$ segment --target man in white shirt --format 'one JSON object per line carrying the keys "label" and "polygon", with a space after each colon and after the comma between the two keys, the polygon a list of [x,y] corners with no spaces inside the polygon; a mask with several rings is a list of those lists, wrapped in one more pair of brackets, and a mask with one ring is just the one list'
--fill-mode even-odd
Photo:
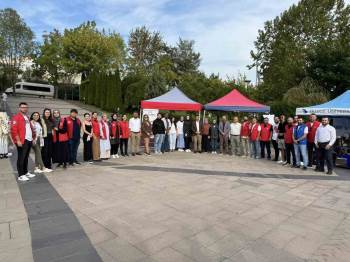
{"label": "man in white shirt", "polygon": [[129,125],[131,141],[131,148],[132,154],[134,157],[137,153],[137,155],[141,155],[139,146],[140,148],[141,129],[141,121],[139,117],[138,112],[134,112],[133,115],[133,119],[132,117],[129,121]]}
{"label": "man in white shirt", "polygon": [[240,138],[241,130],[241,123],[239,123],[239,120],[237,116],[236,115],[233,119],[233,121],[230,125],[230,135],[231,151],[232,155],[240,156],[241,154],[242,149],[241,148],[241,136]]}
{"label": "man in white shirt", "polygon": [[333,159],[332,154],[333,150],[333,146],[336,141],[336,131],[334,127],[329,124],[329,118],[327,117],[323,117],[322,119],[322,123],[317,129],[315,137],[315,144],[318,151],[319,163],[319,167],[315,169],[315,171],[320,172],[324,172],[324,163],[326,159],[327,167],[327,173],[328,175],[332,175],[333,171]]}

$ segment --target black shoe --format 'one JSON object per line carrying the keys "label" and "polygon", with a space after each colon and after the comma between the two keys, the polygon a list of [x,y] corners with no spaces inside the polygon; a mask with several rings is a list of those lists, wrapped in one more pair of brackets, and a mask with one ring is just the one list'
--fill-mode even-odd
{"label": "black shoe", "polygon": [[137,155],[143,155],[139,152],[137,153],[135,154]]}
{"label": "black shoe", "polygon": [[4,157],[6,160],[8,158],[8,154],[4,154],[3,158]]}
{"label": "black shoe", "polygon": [[307,170],[307,167],[305,166],[301,169],[306,170]]}
{"label": "black shoe", "polygon": [[73,162],[78,165],[81,165],[81,163],[77,161]]}
{"label": "black shoe", "polygon": [[317,168],[313,171],[318,172],[323,172],[325,171],[321,169],[317,169]]}
{"label": "black shoe", "polygon": [[65,169],[67,168],[67,164],[65,163],[63,166],[64,170]]}
{"label": "black shoe", "polygon": [[332,175],[333,173],[333,171],[332,170],[328,170],[326,174],[328,175]]}
{"label": "black shoe", "polygon": [[69,163],[70,166],[74,166],[74,163]]}
{"label": "black shoe", "polygon": [[300,166],[298,165],[292,165],[292,168],[300,168]]}
{"label": "black shoe", "polygon": [[132,153],[132,156],[136,156],[136,154],[134,153]]}
{"label": "black shoe", "polygon": [[308,164],[307,167],[312,167],[312,164]]}

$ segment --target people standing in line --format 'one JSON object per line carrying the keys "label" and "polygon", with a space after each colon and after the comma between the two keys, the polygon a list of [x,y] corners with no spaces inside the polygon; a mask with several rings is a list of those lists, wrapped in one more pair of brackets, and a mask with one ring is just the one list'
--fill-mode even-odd
{"label": "people standing in line", "polygon": [[233,121],[230,125],[230,136],[231,150],[231,154],[233,155],[240,156],[241,154],[241,135],[240,137],[241,131],[241,124],[237,116],[236,115],[233,119]]}
{"label": "people standing in line", "polygon": [[242,157],[248,157],[250,154],[250,144],[249,140],[250,126],[250,122],[248,117],[246,116],[245,115],[244,120],[241,126],[241,132],[240,132],[242,148]]}
{"label": "people standing in line", "polygon": [[201,153],[202,147],[202,132],[201,134],[202,128],[203,126],[201,121],[200,120],[199,115],[196,115],[195,120],[192,124],[192,133],[193,149],[194,153]]}
{"label": "people standing in line", "polygon": [[316,170],[318,166],[318,155],[317,157],[318,151],[315,144],[315,135],[317,130],[321,123],[318,120],[317,122],[317,117],[314,113],[309,116],[309,120],[306,124],[307,128],[308,127],[307,144],[308,157],[309,161],[308,167],[312,167],[315,162],[316,166]]}
{"label": "people standing in line", "polygon": [[150,155],[150,148],[149,143],[150,145],[150,140],[153,134],[152,131],[152,125],[150,121],[149,122],[149,117],[147,114],[143,116],[143,120],[141,128],[142,137],[144,142],[144,150],[145,155]]}
{"label": "people standing in line", "polygon": [[103,113],[100,122],[100,157],[102,160],[106,160],[110,158],[111,148],[110,135],[110,130],[108,122],[108,118],[106,113]]}
{"label": "people standing in line", "polygon": [[120,143],[120,147],[121,155],[125,157],[128,156],[129,156],[128,151],[128,143],[130,135],[129,122],[128,124],[127,116],[125,113],[122,117],[122,119],[120,122],[121,134]]}
{"label": "people standing in line", "polygon": [[42,156],[41,151],[42,153],[42,147],[44,146],[43,129],[42,123],[39,112],[33,112],[30,118],[35,134],[35,137],[32,142],[32,146],[35,156],[35,162],[34,173],[52,172],[52,170],[45,167]]}
{"label": "people standing in line", "polygon": [[265,147],[266,149],[267,155],[267,159],[270,160],[271,158],[271,139],[273,130],[271,124],[269,124],[269,120],[268,118],[264,118],[264,122],[261,125],[260,141],[261,153],[261,158],[265,158]]}
{"label": "people standing in line", "polygon": [[53,138],[52,134],[54,127],[53,119],[52,118],[51,109],[45,108],[43,112],[41,120],[41,124],[43,129],[43,133],[44,145],[42,148],[42,152],[41,153],[43,160],[44,166],[49,169],[52,169],[53,149]]}
{"label": "people standing in line", "polygon": [[[287,123],[284,115],[281,115],[280,117],[280,121],[278,127],[278,147],[281,154],[281,160],[277,162],[280,164],[286,164],[286,147],[284,139],[284,135]],[[293,123],[293,119],[292,117],[292,121]]]}
{"label": "people standing in line", "polygon": [[58,110],[53,110],[53,148],[53,155],[52,162],[54,163],[58,163],[58,156],[60,155],[59,148],[58,131],[59,125],[61,121],[60,111]]}
{"label": "people standing in line", "polygon": [[10,132],[10,122],[8,116],[6,112],[0,112],[0,159],[7,158],[8,158],[8,143]]}
{"label": "people standing in line", "polygon": [[315,171],[320,172],[324,172],[324,163],[326,160],[327,168],[327,173],[328,175],[332,175],[333,171],[333,155],[332,157],[334,144],[336,141],[336,131],[334,127],[329,124],[329,118],[327,117],[323,117],[322,119],[322,123],[317,129],[314,142],[319,152],[318,156],[319,158],[319,163],[318,167],[316,167]]}
{"label": "people standing in line", "polygon": [[100,125],[98,120],[98,116],[97,112],[92,112],[92,135],[93,133],[92,142],[92,147],[93,161],[101,161],[100,156]]}
{"label": "people standing in line", "polygon": [[254,117],[250,126],[250,137],[249,135],[250,140],[251,158],[259,159],[260,157],[260,139],[261,127],[259,123],[257,122],[257,118]]}
{"label": "people standing in line", "polygon": [[177,130],[175,117],[172,117],[170,121],[170,127],[168,137],[169,135],[169,147],[171,152],[174,152],[176,147],[176,144]]}
{"label": "people standing in line", "polygon": [[11,134],[12,140],[16,146],[17,150],[17,163],[18,181],[27,181],[32,178],[36,176],[28,171],[28,161],[30,150],[32,146],[32,142],[35,138],[35,134],[34,129],[27,115],[28,111],[28,104],[22,101],[19,105],[19,112],[12,117],[11,124]]}
{"label": "people standing in line", "polygon": [[192,121],[189,115],[187,115],[185,120],[184,123],[183,129],[184,133],[185,147],[185,152],[191,152],[192,128]]}
{"label": "people standing in line", "polygon": [[[287,120],[287,124],[285,125],[284,138],[285,147],[286,155],[286,162],[283,163],[283,165],[287,165],[288,164],[292,166],[292,167],[296,167],[297,163],[296,160],[296,156],[294,148],[293,133],[294,126],[292,117],[289,117]],[[291,156],[292,158],[292,163],[291,160]]]}
{"label": "people standing in line", "polygon": [[140,150],[141,129],[141,121],[139,117],[138,112],[134,112],[133,115],[133,117],[129,120],[129,124],[131,143],[131,150],[132,156],[139,155],[141,155]]}
{"label": "people standing in line", "polygon": [[89,113],[85,113],[84,116],[84,121],[82,121],[83,141],[84,146],[83,151],[83,160],[86,162],[91,162],[93,159],[92,147],[93,135],[93,129],[92,125],[91,116]]}
{"label": "people standing in line", "polygon": [[109,125],[110,130],[110,134],[111,152],[112,158],[119,158],[118,149],[119,151],[120,139],[121,132],[120,130],[120,126],[118,118],[118,116],[115,112],[111,115],[111,119]]}
{"label": "people standing in line", "polygon": [[211,152],[213,154],[217,154],[218,146],[219,133],[219,129],[218,125],[216,121],[216,119],[213,119],[212,125],[210,127],[210,134]]}
{"label": "people standing in line", "polygon": [[185,147],[184,134],[184,118],[185,117],[181,116],[179,122],[178,120],[176,124],[177,130],[177,145],[178,151],[183,152]]}
{"label": "people standing in line", "polygon": [[294,125],[293,134],[294,147],[296,158],[296,167],[301,167],[301,161],[299,153],[301,155],[303,159],[303,170],[306,170],[308,165],[307,145],[307,141],[308,127],[305,125],[302,117],[298,117],[298,123],[295,127]]}
{"label": "people standing in line", "polygon": [[219,124],[219,131],[220,149],[220,154],[228,154],[228,145],[230,133],[230,124],[227,120],[226,116],[223,116]]}
{"label": "people standing in line", "polygon": [[162,145],[162,150],[160,150],[164,153],[165,152],[169,152],[170,148],[170,132],[171,124],[168,113],[166,113],[162,119],[163,123],[164,121],[165,130],[165,134],[164,139]]}
{"label": "people standing in line", "polygon": [[209,152],[210,150],[210,125],[208,119],[209,118],[204,118],[204,122],[203,124],[201,134],[202,132],[202,151],[205,152]]}
{"label": "people standing in line", "polygon": [[158,112],[157,117],[153,122],[152,129],[152,131],[155,137],[154,138],[154,142],[155,154],[161,154],[162,144],[164,140],[165,132],[165,128],[164,123],[162,119],[162,115],[159,113]]}
{"label": "people standing in line", "polygon": [[[53,135],[54,146],[57,150],[55,154],[58,154],[55,156],[56,162],[59,164],[55,167],[57,168],[63,165],[63,169],[67,167],[67,164],[70,160],[69,155],[69,140],[68,129],[67,120],[66,118],[62,118],[60,117],[60,113],[58,110],[54,110],[54,118],[56,122],[59,119],[59,124],[54,128]],[[59,118],[57,117],[58,114]]]}
{"label": "people standing in line", "polygon": [[81,165],[79,164],[81,163],[77,161],[77,152],[79,147],[81,136],[81,122],[79,118],[77,118],[78,112],[76,109],[71,109],[70,114],[71,115],[66,118],[67,120],[67,131],[69,139],[69,164],[73,166],[75,164]]}
{"label": "people standing in line", "polygon": [[276,117],[278,116],[274,117],[274,124],[272,126],[272,138],[271,138],[273,149],[274,147],[274,157],[273,161],[276,161],[276,163],[279,159],[279,154],[278,141],[278,137],[279,131],[278,133],[278,128],[280,121],[278,117]]}

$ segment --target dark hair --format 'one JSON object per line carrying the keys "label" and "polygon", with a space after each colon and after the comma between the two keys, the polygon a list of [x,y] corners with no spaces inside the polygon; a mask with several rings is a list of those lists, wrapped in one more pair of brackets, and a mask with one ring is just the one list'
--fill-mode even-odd
{"label": "dark hair", "polygon": [[98,113],[94,111],[94,112],[91,113],[91,115],[96,114],[94,113],[98,114]]}
{"label": "dark hair", "polygon": [[90,117],[90,113],[85,113],[84,116],[85,118],[88,114]]}
{"label": "dark hair", "polygon": [[115,115],[117,120],[118,118],[118,114],[116,113],[112,113],[111,116],[111,121],[115,121],[113,118]]}
{"label": "dark hair", "polygon": [[30,120],[34,120],[35,121],[33,118],[34,114],[38,114],[39,117],[37,121],[35,122],[37,122],[42,126],[40,114],[39,112],[33,112],[30,117]]}
{"label": "dark hair", "polygon": [[70,113],[77,113],[78,115],[78,113],[77,109],[72,109],[71,108]]}
{"label": "dark hair", "polygon": [[52,121],[52,113],[51,109],[47,108],[46,108],[43,110],[42,119],[46,120],[45,113],[47,111],[51,112],[50,113],[48,120],[51,121]]}
{"label": "dark hair", "polygon": [[23,104],[24,105],[28,106],[29,105],[25,102],[20,102],[19,105],[20,108]]}

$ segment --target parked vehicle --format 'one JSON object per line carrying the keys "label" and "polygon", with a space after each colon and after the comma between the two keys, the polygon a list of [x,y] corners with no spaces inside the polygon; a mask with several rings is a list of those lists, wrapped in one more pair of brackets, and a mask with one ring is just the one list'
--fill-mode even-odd
{"label": "parked vehicle", "polygon": [[[33,83],[27,82],[19,82],[15,84],[15,93],[18,94],[23,95],[27,95],[43,97],[49,97],[53,98],[54,96],[54,86],[46,84]],[[5,91],[6,94],[11,95],[13,94],[13,88],[11,87],[12,88],[7,88]]]}

